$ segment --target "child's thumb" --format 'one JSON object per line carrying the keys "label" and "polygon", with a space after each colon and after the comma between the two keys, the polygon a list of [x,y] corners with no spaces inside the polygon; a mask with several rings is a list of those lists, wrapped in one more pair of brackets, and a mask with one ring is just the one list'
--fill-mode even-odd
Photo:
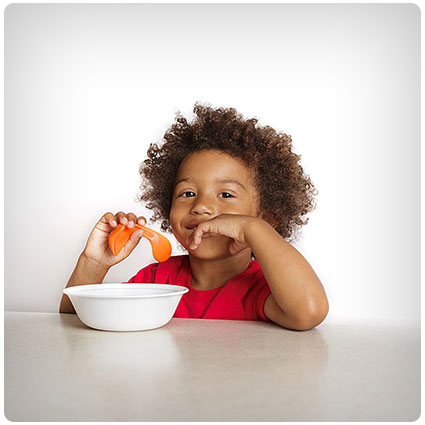
{"label": "child's thumb", "polygon": [[130,240],[132,242],[136,244],[140,241],[140,239],[144,232],[144,230],[137,230],[131,235]]}

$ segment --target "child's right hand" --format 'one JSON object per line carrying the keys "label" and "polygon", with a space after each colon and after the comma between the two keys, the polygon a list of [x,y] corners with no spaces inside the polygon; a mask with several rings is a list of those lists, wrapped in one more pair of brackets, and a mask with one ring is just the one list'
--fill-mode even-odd
{"label": "child's right hand", "polygon": [[108,239],[111,232],[116,228],[118,224],[124,224],[129,228],[133,228],[136,222],[142,225],[146,225],[146,219],[141,216],[138,219],[135,214],[131,213],[126,214],[123,212],[119,212],[115,215],[109,212],[102,216],[93,229],[89,237],[83,253],[84,256],[108,268],[120,262],[130,255],[139,242],[140,238],[144,231],[141,229],[136,231],[131,235],[130,239],[124,246],[117,256],[114,256],[110,250]]}

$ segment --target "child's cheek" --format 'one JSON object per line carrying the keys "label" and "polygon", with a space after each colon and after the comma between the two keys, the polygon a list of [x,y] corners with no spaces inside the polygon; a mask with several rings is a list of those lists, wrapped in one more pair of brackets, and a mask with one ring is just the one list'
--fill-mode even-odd
{"label": "child's cheek", "polygon": [[181,243],[178,230],[179,229],[178,222],[179,222],[178,218],[174,212],[173,214],[173,209],[171,209],[169,219],[172,231],[172,232],[174,235],[179,241]]}
{"label": "child's cheek", "polygon": [[177,227],[176,228],[176,224],[175,222],[170,215],[170,223],[173,234],[175,234],[175,231]]}

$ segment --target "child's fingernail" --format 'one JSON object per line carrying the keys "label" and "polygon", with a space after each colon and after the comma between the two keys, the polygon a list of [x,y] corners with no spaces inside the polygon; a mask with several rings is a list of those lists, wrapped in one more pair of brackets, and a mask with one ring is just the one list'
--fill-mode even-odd
{"label": "child's fingernail", "polygon": [[117,223],[114,219],[112,222],[113,227],[114,226],[118,225],[117,224]]}

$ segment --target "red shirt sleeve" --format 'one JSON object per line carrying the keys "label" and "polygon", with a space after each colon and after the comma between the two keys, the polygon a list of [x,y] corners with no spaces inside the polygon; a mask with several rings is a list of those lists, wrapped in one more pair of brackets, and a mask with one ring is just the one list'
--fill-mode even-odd
{"label": "red shirt sleeve", "polygon": [[267,298],[271,293],[271,291],[261,271],[258,271],[255,275],[253,284],[250,290],[248,291],[243,300],[243,306],[247,316],[247,320],[261,320],[265,321],[270,322],[264,312],[264,305]]}
{"label": "red shirt sleeve", "polygon": [[143,268],[134,276],[127,282],[122,282],[125,283],[154,283],[155,276],[156,270],[158,263],[153,263]]}
{"label": "red shirt sleeve", "polygon": [[270,319],[268,319],[264,312],[264,305],[266,300],[271,293],[271,291],[267,283],[263,284],[261,288],[257,297],[256,310],[257,317],[261,320],[265,321],[270,322]]}

